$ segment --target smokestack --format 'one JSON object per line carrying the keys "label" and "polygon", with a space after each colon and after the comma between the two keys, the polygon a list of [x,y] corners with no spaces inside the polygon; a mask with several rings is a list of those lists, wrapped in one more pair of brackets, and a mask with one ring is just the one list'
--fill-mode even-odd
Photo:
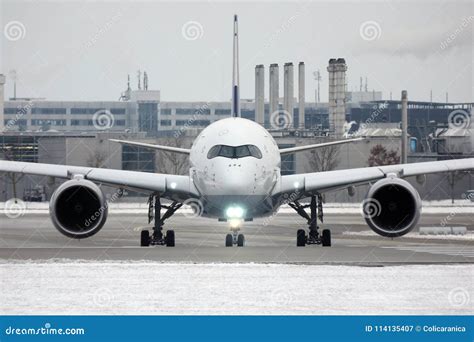
{"label": "smokestack", "polygon": [[407,91],[403,90],[401,94],[401,113],[402,125],[401,150],[402,148],[401,155],[401,163],[403,164],[407,163],[407,128],[408,124],[407,113]]}
{"label": "smokestack", "polygon": [[289,121],[288,127],[293,127],[293,111],[294,107],[293,103],[294,99],[294,74],[293,63],[285,63],[284,68],[284,91],[283,108],[285,112],[289,114],[288,123]]}
{"label": "smokestack", "polygon": [[299,128],[304,129],[305,125],[305,66],[304,62],[300,62],[299,64],[298,77],[298,99],[299,109],[298,113],[299,121]]}
{"label": "smokestack", "polygon": [[341,138],[344,132],[344,128],[346,109],[346,76],[347,66],[343,58],[336,59],[330,59],[327,69],[329,73],[329,113],[330,129],[336,138]]}
{"label": "smokestack", "polygon": [[5,76],[2,74],[0,74],[0,133],[3,133],[4,131],[4,92]]}
{"label": "smokestack", "polygon": [[278,64],[272,64],[270,65],[269,86],[270,86],[269,93],[269,114],[270,116],[274,113],[279,110],[279,68]]}
{"label": "smokestack", "polygon": [[264,113],[265,109],[264,96],[264,65],[257,65],[255,68],[255,121],[263,126],[264,124]]}

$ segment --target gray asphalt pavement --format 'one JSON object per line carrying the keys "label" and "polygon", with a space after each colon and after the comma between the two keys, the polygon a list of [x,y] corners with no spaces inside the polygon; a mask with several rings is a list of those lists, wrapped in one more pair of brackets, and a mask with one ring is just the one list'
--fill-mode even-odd
{"label": "gray asphalt pavement", "polygon": [[[80,260],[148,260],[168,262],[218,263],[224,262],[287,263],[329,264],[378,265],[439,263],[474,263],[474,244],[472,240],[434,239],[428,238],[418,239],[405,237],[396,239],[389,239],[377,236],[350,235],[346,232],[366,232],[370,230],[360,215],[350,214],[326,214],[324,227],[332,230],[332,247],[311,246],[303,247],[296,247],[296,229],[305,228],[304,220],[295,214],[280,214],[270,219],[247,222],[242,229],[246,239],[246,246],[242,248],[235,247],[229,248],[224,247],[224,239],[228,231],[228,224],[204,218],[191,218],[177,214],[167,221],[166,227],[176,231],[176,248],[158,246],[145,248],[139,247],[139,232],[143,227],[148,226],[146,216],[135,214],[122,215],[111,213],[104,228],[92,238],[76,240],[65,237],[55,230],[47,214],[27,214],[19,218],[12,219],[0,217],[0,259],[26,259],[41,260],[62,258]],[[470,231],[474,230],[474,220],[469,214],[457,214],[450,224],[467,226]],[[422,226],[438,226],[446,214],[424,214],[420,222]]]}

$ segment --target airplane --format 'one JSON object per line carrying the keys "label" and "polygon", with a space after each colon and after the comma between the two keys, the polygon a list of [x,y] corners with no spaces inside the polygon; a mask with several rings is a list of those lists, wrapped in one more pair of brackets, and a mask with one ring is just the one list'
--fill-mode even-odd
{"label": "airplane", "polygon": [[[323,194],[330,191],[350,190],[359,185],[370,184],[366,198],[363,202],[364,217],[369,227],[379,235],[391,238],[405,235],[415,227],[420,217],[421,201],[419,193],[403,178],[441,172],[448,172],[474,169],[474,158],[381,166],[288,175],[281,175],[281,156],[317,148],[360,141],[361,138],[286,148],[279,148],[271,133],[259,124],[241,117],[240,110],[238,48],[238,20],[234,15],[232,102],[231,116],[212,123],[202,130],[193,143],[190,149],[129,141],[109,139],[117,143],[188,155],[190,163],[189,175],[174,175],[74,166],[8,161],[0,160],[0,171],[53,177],[67,180],[55,190],[50,200],[50,214],[53,224],[58,231],[68,237],[78,239],[90,237],[100,231],[107,219],[108,205],[100,186],[104,185],[141,192],[149,195],[149,224],[154,218],[153,231],[141,230],[140,246],[175,246],[175,230],[164,231],[164,222],[185,204],[197,202],[200,216],[229,222],[231,232],[225,236],[225,246],[245,246],[245,236],[238,232],[243,222],[274,215],[282,204],[287,204],[308,222],[308,230],[297,229],[296,242],[297,247],[312,245],[331,246],[331,233],[329,229],[319,229],[318,220],[323,222]],[[171,204],[163,204],[161,200],[168,200]],[[302,202],[309,199],[308,204]]]}

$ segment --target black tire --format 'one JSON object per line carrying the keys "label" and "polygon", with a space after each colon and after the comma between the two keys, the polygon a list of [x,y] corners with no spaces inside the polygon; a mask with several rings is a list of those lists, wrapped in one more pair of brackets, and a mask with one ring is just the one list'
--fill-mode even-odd
{"label": "black tire", "polygon": [[165,240],[167,248],[168,247],[174,247],[175,245],[175,234],[174,230],[168,230],[166,234]]}
{"label": "black tire", "polygon": [[301,229],[298,229],[297,232],[297,244],[296,242],[297,247],[304,247],[306,244],[306,235],[305,230]]}
{"label": "black tire", "polygon": [[239,247],[243,247],[245,244],[245,238],[243,234],[239,234],[237,238],[237,246]]}
{"label": "black tire", "polygon": [[140,245],[143,247],[148,247],[150,244],[150,234],[148,230],[142,230],[141,233]]}
{"label": "black tire", "polygon": [[325,229],[322,231],[321,242],[323,247],[327,247],[331,246],[331,233],[329,229]]}
{"label": "black tire", "polygon": [[228,247],[232,247],[233,245],[233,238],[231,234],[227,234],[226,237],[225,242],[225,246]]}

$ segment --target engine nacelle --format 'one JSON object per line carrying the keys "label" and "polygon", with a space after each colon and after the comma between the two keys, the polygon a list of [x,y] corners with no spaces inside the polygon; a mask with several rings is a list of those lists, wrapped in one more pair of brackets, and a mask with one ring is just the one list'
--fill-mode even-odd
{"label": "engine nacelle", "polygon": [[52,196],[50,202],[50,213],[54,226],[63,234],[69,237],[79,239],[89,237],[97,233],[103,226],[107,218],[108,207],[106,199],[102,191],[97,185],[90,181],[82,179],[74,179],[66,182],[59,186]]}
{"label": "engine nacelle", "polygon": [[367,196],[363,203],[363,214],[366,221],[370,228],[378,234],[387,237],[397,237],[405,235],[413,229],[418,222],[421,211],[421,200],[417,191],[405,180],[394,177],[389,177],[376,182],[369,190]]}

